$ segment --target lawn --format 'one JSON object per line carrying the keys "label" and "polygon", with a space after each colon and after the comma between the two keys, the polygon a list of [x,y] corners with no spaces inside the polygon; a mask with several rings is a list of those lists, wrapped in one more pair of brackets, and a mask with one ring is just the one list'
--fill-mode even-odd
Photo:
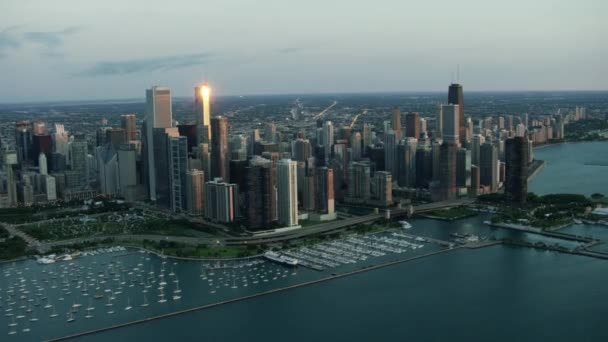
{"label": "lawn", "polygon": [[421,214],[421,216],[425,217],[434,218],[451,221],[465,218],[477,215],[477,213],[465,207],[456,207],[454,208],[444,209],[440,210],[436,210]]}

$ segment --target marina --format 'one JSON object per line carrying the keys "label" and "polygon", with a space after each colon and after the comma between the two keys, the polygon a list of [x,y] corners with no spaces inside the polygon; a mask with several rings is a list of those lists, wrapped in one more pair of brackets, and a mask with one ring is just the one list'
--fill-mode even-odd
{"label": "marina", "polygon": [[276,252],[271,251],[263,257],[229,260],[179,260],[141,250],[119,246],[87,250],[80,253],[53,255],[2,265],[0,281],[0,309],[3,313],[0,323],[8,327],[7,335],[19,340],[37,341],[50,336],[60,336],[152,317],[247,296],[314,281],[328,277],[320,271],[335,269],[342,273],[363,269],[376,265],[405,259],[438,250],[424,247],[427,240],[406,234],[400,228],[363,235],[349,235],[342,239]]}

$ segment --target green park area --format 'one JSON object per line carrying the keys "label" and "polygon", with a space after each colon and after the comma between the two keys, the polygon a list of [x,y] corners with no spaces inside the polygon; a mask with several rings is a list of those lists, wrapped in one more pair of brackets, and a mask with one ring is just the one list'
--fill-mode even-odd
{"label": "green park area", "polygon": [[12,224],[23,224],[42,221],[63,219],[85,215],[93,215],[105,213],[120,212],[130,209],[128,205],[124,203],[117,203],[112,201],[104,200],[91,205],[85,205],[73,203],[35,205],[26,207],[8,208],[0,209],[0,222]]}
{"label": "green park area", "polygon": [[27,248],[27,244],[24,240],[17,236],[11,237],[7,231],[4,228],[0,227],[0,260],[9,260],[17,258],[25,255]]}
{"label": "green park area", "polygon": [[445,209],[441,209],[428,212],[420,214],[418,215],[427,218],[436,219],[450,221],[458,220],[477,215],[476,212],[465,207],[461,206],[462,207],[457,207]]}
{"label": "green park area", "polygon": [[194,237],[204,237],[208,235],[197,225],[186,220],[172,220],[160,217],[148,216],[143,216],[134,213],[121,215],[111,214],[91,218],[74,218],[53,222],[34,223],[18,227],[24,232],[41,241],[53,241],[94,236],[129,235],[139,235],[143,234]]}
{"label": "green park area", "polygon": [[583,195],[575,194],[551,194],[540,196],[529,192],[526,205],[513,205],[506,202],[502,194],[497,194],[483,195],[478,197],[479,202],[491,204],[498,208],[498,212],[492,219],[492,223],[509,223],[520,224],[545,229],[552,229],[561,227],[570,223],[576,218],[581,218],[588,219],[588,210],[601,201],[605,200],[604,196],[597,194],[589,198]]}
{"label": "green park area", "polygon": [[183,243],[170,241],[158,241],[144,240],[138,243],[141,247],[163,253],[162,254],[180,257],[205,258],[240,258],[262,254],[265,249],[261,246],[228,246],[208,244],[191,245]]}

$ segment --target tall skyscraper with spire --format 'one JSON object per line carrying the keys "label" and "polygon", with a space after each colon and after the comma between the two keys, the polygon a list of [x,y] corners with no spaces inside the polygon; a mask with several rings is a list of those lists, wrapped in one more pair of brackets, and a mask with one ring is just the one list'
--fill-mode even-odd
{"label": "tall skyscraper with spire", "polygon": [[457,83],[453,83],[449,85],[448,98],[448,104],[458,105],[460,109],[459,113],[458,122],[458,127],[459,139],[462,146],[466,146],[466,133],[465,120],[464,118],[465,114],[464,110],[463,89],[462,85]]}

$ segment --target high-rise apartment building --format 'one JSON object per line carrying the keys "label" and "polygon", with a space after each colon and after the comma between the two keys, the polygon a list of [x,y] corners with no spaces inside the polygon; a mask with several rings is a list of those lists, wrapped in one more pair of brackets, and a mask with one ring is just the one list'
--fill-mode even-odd
{"label": "high-rise apartment building", "polygon": [[204,213],[204,173],[202,170],[192,169],[186,172],[186,176],[187,210],[188,214],[192,216],[202,216]]}
{"label": "high-rise apartment building", "polygon": [[215,222],[226,223],[234,222],[238,215],[238,208],[237,204],[238,194],[238,186],[235,184],[224,183],[221,178],[217,178],[204,184],[204,192],[205,196],[204,201],[205,211],[204,213],[206,218]]}
{"label": "high-rise apartment building", "polygon": [[211,168],[211,178],[222,178],[225,182],[229,182],[229,163],[230,159],[228,122],[227,118],[222,116],[218,116],[211,119]]}
{"label": "high-rise apartment building", "polygon": [[168,137],[168,160],[169,174],[170,200],[171,208],[174,213],[187,212],[187,187],[187,177],[186,177],[188,157],[188,142],[185,136]]}
{"label": "high-rise apartment building", "polygon": [[297,162],[287,159],[283,159],[277,162],[277,180],[278,202],[278,220],[280,224],[287,226],[294,226],[298,224],[297,173]]}

